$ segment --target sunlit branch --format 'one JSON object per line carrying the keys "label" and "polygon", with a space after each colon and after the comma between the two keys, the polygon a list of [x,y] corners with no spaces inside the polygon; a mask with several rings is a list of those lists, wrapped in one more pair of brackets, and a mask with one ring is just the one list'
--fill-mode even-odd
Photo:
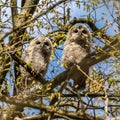
{"label": "sunlit branch", "polygon": [[[85,93],[79,95],[82,97],[90,97],[94,98],[99,97],[105,97],[105,94],[83,94]],[[62,97],[78,97],[78,95],[76,94],[62,94],[61,98]],[[120,95],[111,94],[109,95],[108,93],[108,98],[119,97],[120,97]]]}
{"label": "sunlit branch", "polygon": [[[27,107],[39,109],[41,109],[48,112],[49,113],[55,113],[61,116],[61,115],[69,117],[75,119],[83,120],[83,118],[86,118],[88,120],[93,120],[94,117],[87,114],[85,115],[83,115],[79,112],[68,112],[64,110],[57,108],[55,108],[51,106],[46,106],[41,104],[41,105],[36,103],[32,101],[27,100],[29,101],[24,101],[19,98],[20,99],[15,98],[17,99],[13,98],[15,97],[11,98],[7,97],[2,95],[1,97],[0,95],[0,100],[11,104],[17,105],[17,108],[19,105],[20,108],[24,107],[22,108]],[[100,120],[104,120],[102,119],[97,119]]]}
{"label": "sunlit branch", "polygon": [[[19,29],[20,29],[26,25],[32,22],[33,21],[34,21],[38,18],[44,15],[57,6],[62,3],[66,1],[67,0],[62,0],[58,2],[57,2],[49,7],[47,10],[39,12],[37,15],[29,20],[27,20],[27,21],[23,23],[19,26],[14,29],[13,29],[6,33],[1,35],[0,37],[0,41],[1,41],[10,34]],[[68,0],[68,1],[69,1],[70,0]]]}

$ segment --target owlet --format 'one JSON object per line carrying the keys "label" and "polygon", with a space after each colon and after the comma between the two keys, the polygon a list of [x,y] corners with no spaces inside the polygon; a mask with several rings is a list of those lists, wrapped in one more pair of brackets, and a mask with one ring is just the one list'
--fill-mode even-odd
{"label": "owlet", "polygon": [[[40,36],[36,38],[31,41],[28,47],[25,52],[25,53],[22,54],[22,58],[27,64],[31,66],[32,70],[37,74],[41,74],[42,76],[46,76],[45,75],[47,71],[50,59],[50,58],[52,51],[52,45],[51,41],[46,37],[44,36]],[[27,79],[27,81],[30,77],[31,78],[29,73],[25,71],[25,70],[22,66],[21,71],[21,73],[25,74],[25,75]],[[29,81],[26,82],[30,83],[29,82]]]}
{"label": "owlet", "polygon": [[[62,59],[63,66],[67,69],[69,69],[74,65],[76,65],[80,63],[86,56],[90,51],[90,44],[91,34],[88,28],[84,25],[80,25],[82,24],[78,25],[74,25],[68,32],[64,46],[63,54]],[[80,66],[80,68],[83,72],[79,71],[78,70],[73,72],[71,76],[71,77],[74,81],[74,88],[77,89],[84,89],[86,85],[86,82],[87,76],[85,74],[86,74],[88,75],[89,74],[89,70],[88,66],[84,65],[82,65],[83,67],[81,68]],[[82,74],[84,73],[82,72],[86,73],[84,74]]]}

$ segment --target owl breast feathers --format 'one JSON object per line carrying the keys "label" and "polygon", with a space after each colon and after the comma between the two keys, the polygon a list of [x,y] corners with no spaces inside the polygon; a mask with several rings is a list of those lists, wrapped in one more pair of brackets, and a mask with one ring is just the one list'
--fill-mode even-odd
{"label": "owl breast feathers", "polygon": [[[52,51],[52,44],[50,40],[46,37],[45,36],[42,36],[38,37],[31,41],[26,51],[24,51],[26,52],[22,54],[22,58],[27,64],[31,66],[32,70],[37,74],[40,74],[44,76],[45,75],[47,71],[50,58]],[[21,72],[23,72],[22,70]]]}
{"label": "owl breast feathers", "polygon": [[[64,47],[62,59],[63,66],[67,69],[69,69],[74,65],[76,65],[80,63],[86,56],[90,51],[90,43],[91,35],[89,29],[84,25],[74,25],[68,32]],[[86,81],[87,77],[86,78],[85,74],[81,73],[81,71],[77,71],[79,70],[73,72],[71,77],[74,81],[74,88],[79,89],[84,89],[86,85]],[[83,65],[82,70],[83,71],[87,74],[89,73],[89,68],[87,66]]]}

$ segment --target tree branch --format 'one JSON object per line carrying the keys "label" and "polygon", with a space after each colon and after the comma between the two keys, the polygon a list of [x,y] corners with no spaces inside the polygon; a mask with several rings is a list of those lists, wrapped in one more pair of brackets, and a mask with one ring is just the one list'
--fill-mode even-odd
{"label": "tree branch", "polygon": [[[84,115],[79,112],[68,112],[64,110],[57,108],[55,108],[51,106],[47,106],[40,104],[38,104],[32,101],[26,100],[28,101],[26,101],[12,97],[12,98],[7,97],[2,95],[1,97],[0,95],[0,100],[5,102],[9,102],[8,103],[16,105],[24,108],[25,107],[29,107],[33,108],[40,109],[44,110],[49,113],[54,113],[58,114],[58,117],[60,115],[61,117],[62,115],[65,116],[75,119],[84,120],[84,119],[89,120],[93,120],[94,117],[87,114],[84,114]],[[96,120],[104,120],[100,118],[99,118]]]}
{"label": "tree branch", "polygon": [[[47,10],[43,11],[42,11],[39,13],[34,17],[29,20],[28,20],[25,22],[21,24],[14,29],[9,31],[9,32],[6,33],[1,35],[0,37],[0,41],[1,41],[10,34],[15,31],[19,29],[22,29],[22,27],[32,22],[33,21],[34,21],[38,18],[46,14],[51,10],[60,4],[66,1],[67,0],[62,0],[58,2],[57,2],[49,7]],[[68,1],[69,1],[70,0],[68,0]]]}
{"label": "tree branch", "polygon": [[17,0],[11,0],[11,6],[14,6],[12,7],[11,8],[12,15],[12,19],[13,27],[14,27],[16,19],[18,13],[17,8]]}
{"label": "tree branch", "polygon": [[99,30],[95,25],[92,20],[89,20],[85,18],[74,18],[72,21],[71,20],[67,26],[68,29],[70,25],[71,26],[72,26],[77,23],[84,23],[88,24],[93,31],[95,31]]}
{"label": "tree branch", "polygon": [[[105,94],[83,94],[85,93],[79,95],[82,97],[87,97],[85,96],[94,98],[97,97],[105,97]],[[62,94],[61,98],[62,97],[78,97],[78,95],[76,94]],[[109,93],[108,98],[116,97],[120,97],[120,95],[110,94]]]}
{"label": "tree branch", "polygon": [[32,76],[38,81],[42,84],[44,84],[48,82],[43,78],[41,74],[37,74],[36,76],[36,74],[31,68],[31,67],[27,65],[24,61],[19,58],[21,57],[18,57],[18,55],[13,54],[12,57],[17,63],[20,63],[18,64],[25,68],[27,72],[29,72],[31,76]]}

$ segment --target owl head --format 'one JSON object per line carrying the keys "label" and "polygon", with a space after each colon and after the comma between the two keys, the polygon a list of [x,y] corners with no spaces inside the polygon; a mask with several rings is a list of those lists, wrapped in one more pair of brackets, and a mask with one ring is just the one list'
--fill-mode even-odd
{"label": "owl head", "polygon": [[82,42],[86,42],[90,40],[91,39],[91,35],[89,30],[85,25],[81,24],[80,25],[76,24],[78,25],[74,25],[69,31],[67,35],[67,39],[65,40],[69,41],[78,42],[76,43]]}
{"label": "owl head", "polygon": [[41,54],[41,52],[46,56],[50,55],[48,56],[50,56],[52,52],[52,42],[50,41],[51,40],[46,37],[42,35],[43,36],[40,36],[36,38],[32,41],[31,40],[29,47],[30,45],[32,49],[34,46],[34,50],[35,48],[38,52],[39,50]]}

